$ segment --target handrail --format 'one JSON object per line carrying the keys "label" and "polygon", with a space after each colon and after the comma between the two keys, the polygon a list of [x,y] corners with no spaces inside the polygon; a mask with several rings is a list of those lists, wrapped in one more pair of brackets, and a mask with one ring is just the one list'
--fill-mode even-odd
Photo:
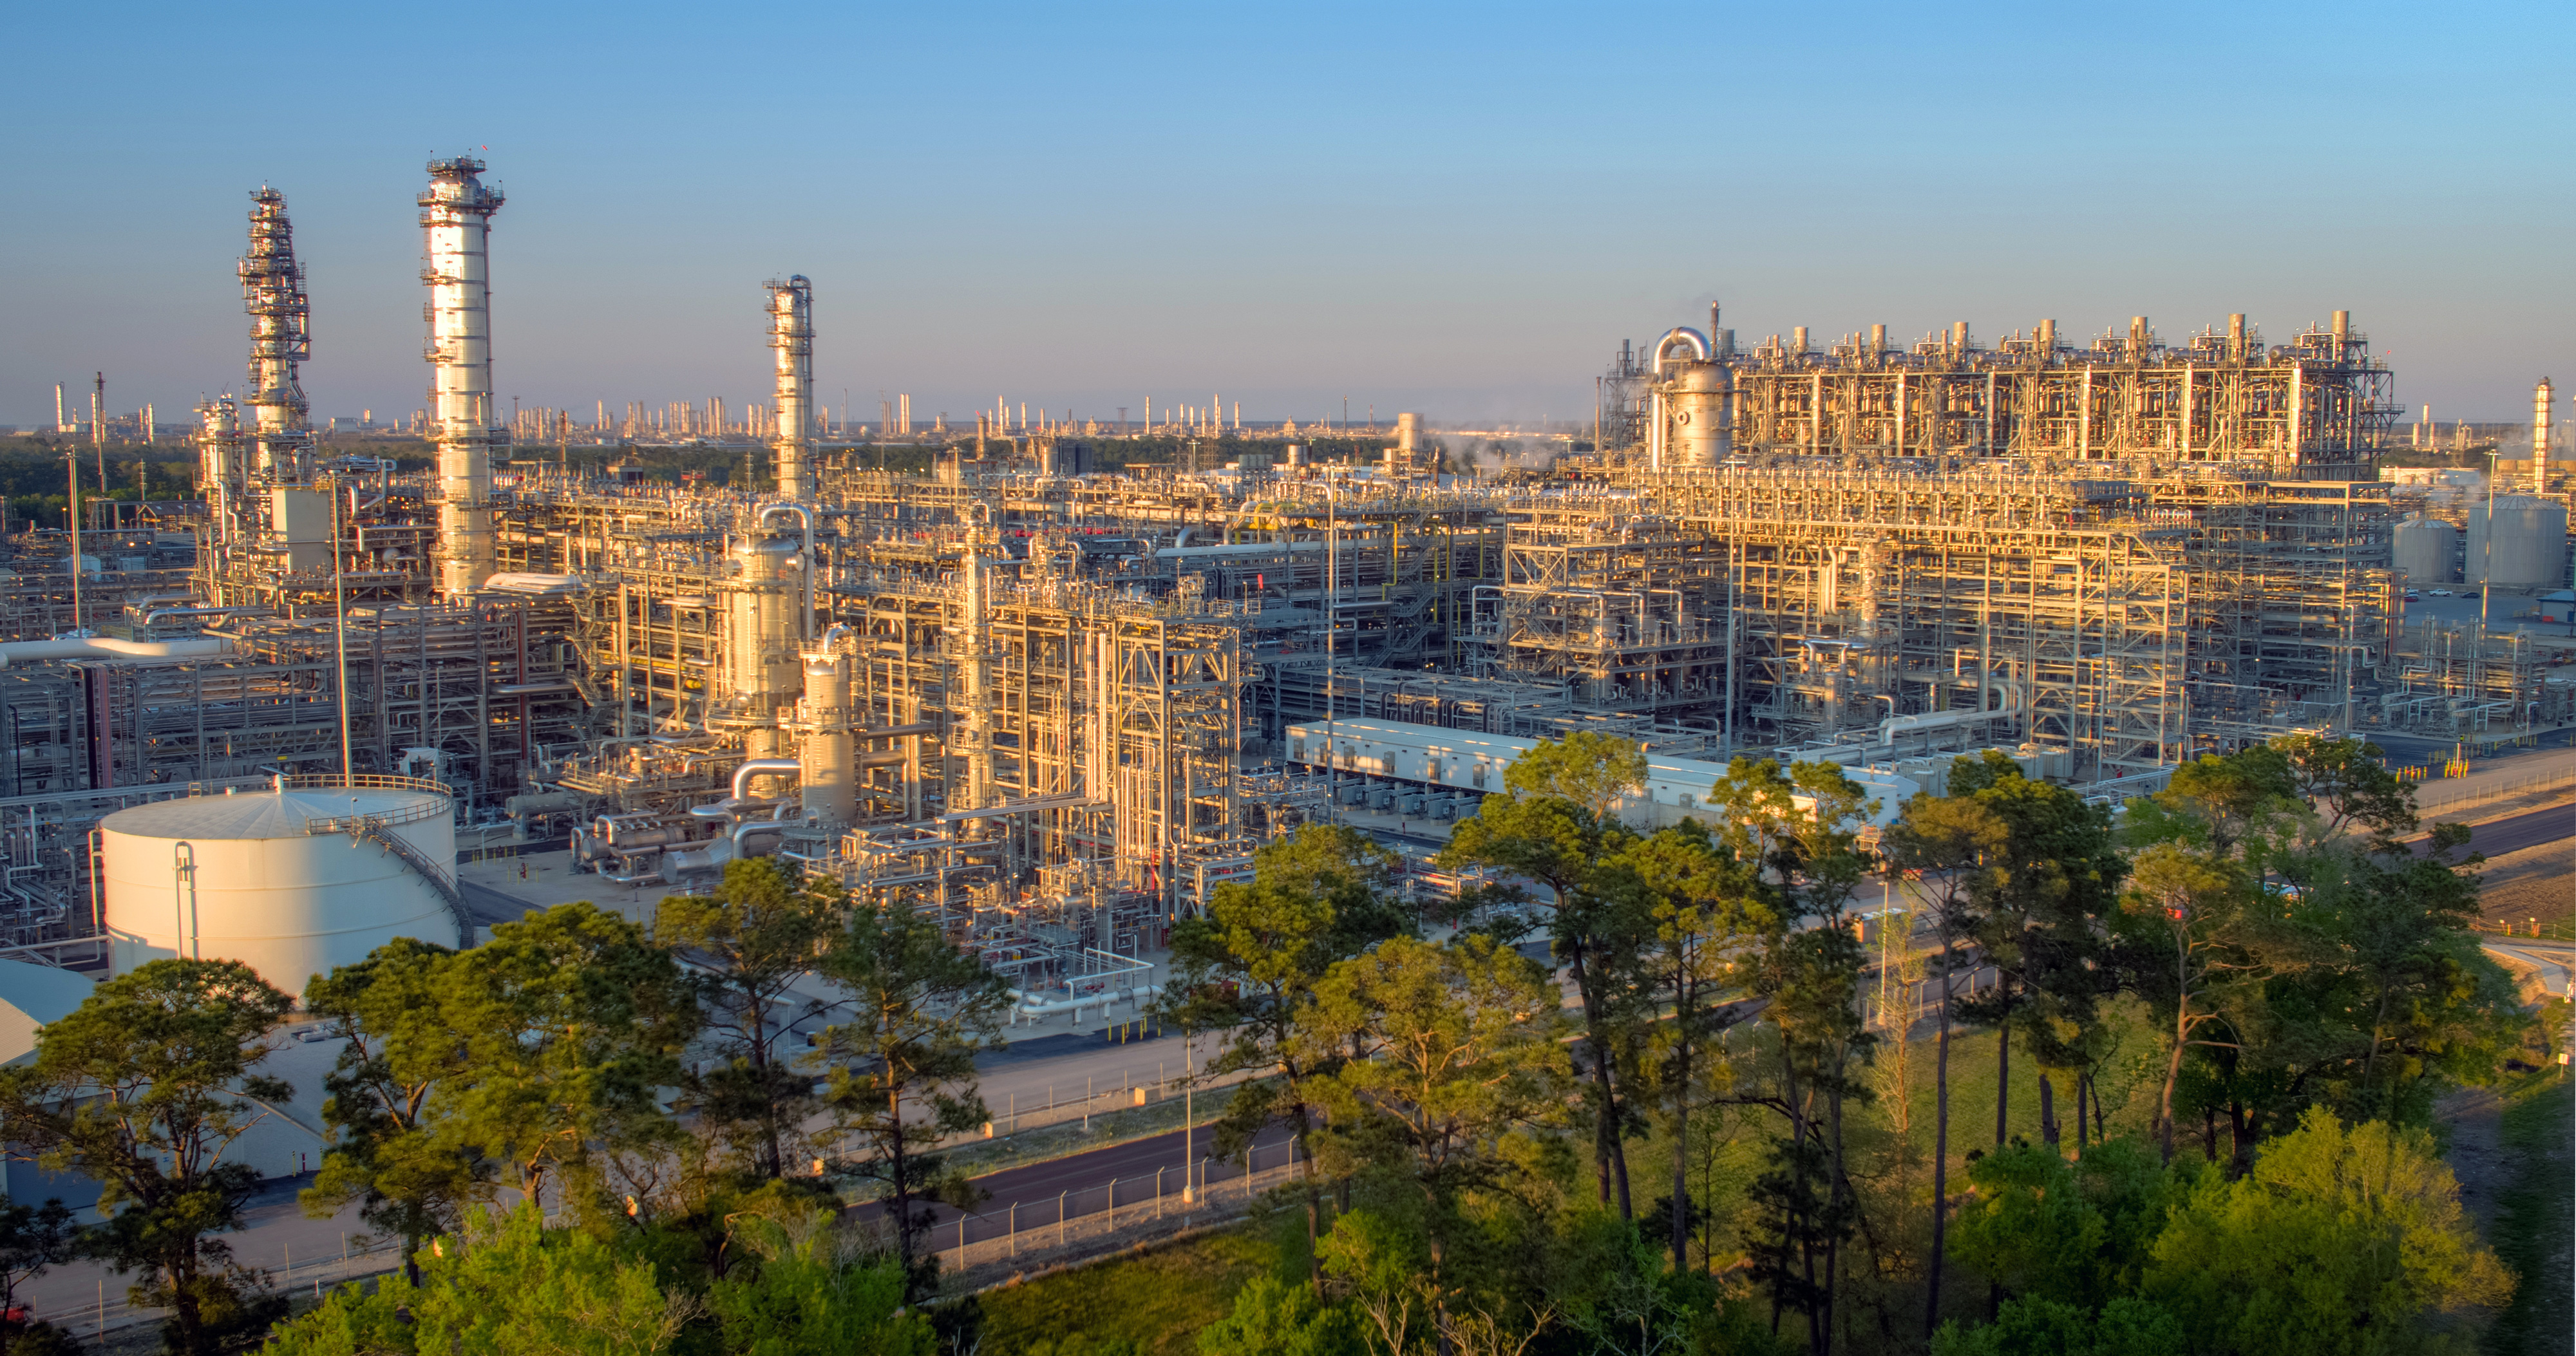
{"label": "handrail", "polygon": [[[473,925],[465,910],[462,892],[449,872],[391,830],[388,822],[382,818],[362,817],[340,828],[354,840],[370,841],[382,848],[429,884],[444,902],[457,929],[459,947],[472,945]],[[308,832],[317,832],[308,822]]]}

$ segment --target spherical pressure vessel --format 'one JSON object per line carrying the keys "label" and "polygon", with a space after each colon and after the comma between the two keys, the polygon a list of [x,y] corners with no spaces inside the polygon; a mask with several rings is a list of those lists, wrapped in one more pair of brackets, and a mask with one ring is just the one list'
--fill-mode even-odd
{"label": "spherical pressure vessel", "polygon": [[2420,586],[2449,583],[2454,580],[2458,532],[2449,522],[2417,515],[2402,522],[2396,528],[2392,545],[2392,565],[2410,585]]}
{"label": "spherical pressure vessel", "polygon": [[2568,513],[2563,504],[2530,496],[2500,496],[2492,502],[2492,526],[2489,505],[2482,503],[2471,506],[2464,564],[2468,582],[2504,588],[2523,588],[2560,585],[2565,577]]}
{"label": "spherical pressure vessel", "polygon": [[[396,936],[456,946],[464,943],[456,916],[423,867],[454,876],[453,802],[434,782],[370,777],[378,786],[328,786],[166,800],[121,810],[101,822],[105,908],[113,974],[124,974],[152,960],[174,957],[242,960],[279,989],[300,995],[311,977],[358,960]],[[402,854],[384,845],[387,837],[400,841]]]}

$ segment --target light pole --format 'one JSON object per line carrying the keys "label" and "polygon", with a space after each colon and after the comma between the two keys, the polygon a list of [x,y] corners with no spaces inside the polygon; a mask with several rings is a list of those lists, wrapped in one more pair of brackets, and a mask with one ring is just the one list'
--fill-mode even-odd
{"label": "light pole", "polygon": [[2485,513],[2481,570],[2481,587],[2480,644],[2482,649],[2491,609],[2491,571],[2494,522],[2496,467],[2499,452],[2491,451],[2486,455],[2489,462],[2486,477],[2487,500]]}
{"label": "light pole", "polygon": [[1185,1075],[1184,1082],[1185,1104],[1185,1125],[1184,1184],[1183,1199],[1185,1204],[1194,1203],[1194,1028],[1185,1020]]}

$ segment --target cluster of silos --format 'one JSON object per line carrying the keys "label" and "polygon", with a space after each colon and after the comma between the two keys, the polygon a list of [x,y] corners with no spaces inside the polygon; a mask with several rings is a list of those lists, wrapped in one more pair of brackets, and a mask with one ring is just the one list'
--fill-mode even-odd
{"label": "cluster of silos", "polygon": [[2525,495],[2507,495],[2470,506],[2463,564],[2467,582],[2509,589],[2562,586],[2566,576],[2568,509],[2562,502]]}
{"label": "cluster of silos", "polygon": [[113,973],[124,974],[152,960],[174,957],[241,960],[281,990],[300,995],[311,977],[359,960],[397,936],[461,946],[460,922],[450,903],[455,855],[452,799],[437,783],[370,777],[368,786],[328,786],[170,799],[120,810],[100,823],[101,875]]}

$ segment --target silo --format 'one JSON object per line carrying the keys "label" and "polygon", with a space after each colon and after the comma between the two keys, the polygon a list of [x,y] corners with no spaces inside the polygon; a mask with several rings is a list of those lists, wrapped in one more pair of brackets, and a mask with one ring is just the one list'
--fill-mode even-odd
{"label": "silo", "polygon": [[2554,587],[2564,581],[2568,518],[2564,504],[2529,496],[2500,496],[2492,501],[2493,529],[2491,543],[2487,520],[2491,506],[2484,503],[2473,505],[2469,514],[2464,565],[2467,581],[2502,588]]}
{"label": "silo", "polygon": [[2411,586],[2445,584],[2455,580],[2458,530],[2446,521],[2417,515],[2399,523],[2393,535],[2392,565]]}
{"label": "silo", "polygon": [[179,798],[126,808],[101,822],[104,896],[113,973],[124,974],[149,961],[176,956],[245,961],[280,989],[300,995],[311,977],[357,960],[397,936],[456,946],[469,941],[455,905],[453,803],[440,783],[408,778],[361,777],[353,788],[336,777],[287,779],[273,791]]}

